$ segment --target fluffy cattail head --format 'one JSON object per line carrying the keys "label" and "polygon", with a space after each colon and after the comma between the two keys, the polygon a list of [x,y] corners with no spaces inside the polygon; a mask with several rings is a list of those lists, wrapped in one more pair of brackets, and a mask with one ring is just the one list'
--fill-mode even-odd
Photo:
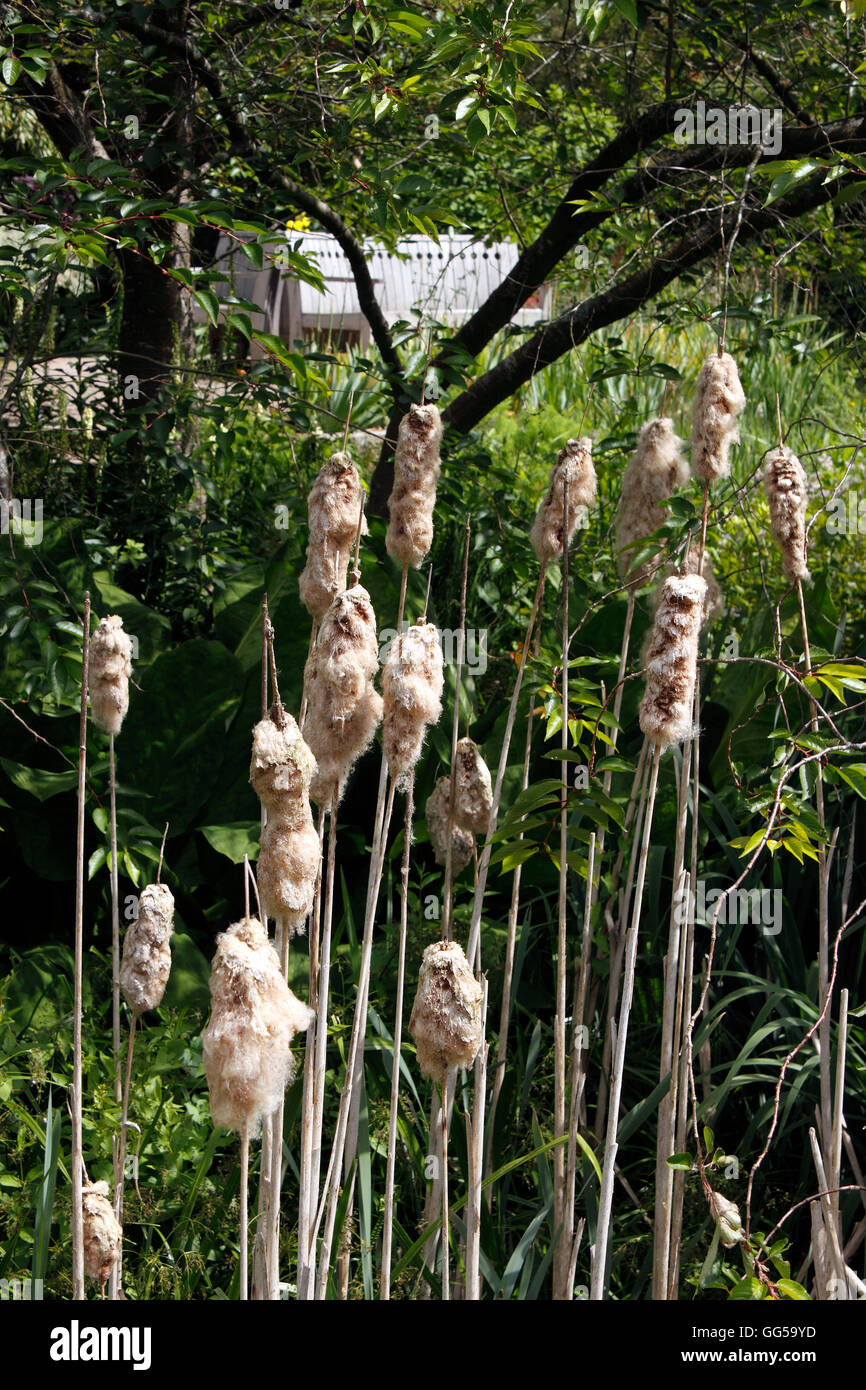
{"label": "fluffy cattail head", "polygon": [[636,449],[624,473],[617,517],[616,544],[618,552],[618,566],[621,577],[632,575],[632,585],[645,584],[659,563],[651,559],[635,569],[633,565],[635,545],[662,525],[669,513],[663,505],[677,487],[683,486],[688,479],[688,466],[681,452],[682,442],[674,432],[672,419],[656,418],[646,423],[640,431]]}
{"label": "fluffy cattail head", "polygon": [[83,1184],[82,1188],[84,1269],[87,1275],[104,1286],[121,1253],[122,1229],[115,1216],[109,1197],[109,1184],[104,1181]]}
{"label": "fluffy cattail head", "polygon": [[807,578],[805,521],[807,504],[807,488],[805,472],[797,456],[784,444],[768,453],[764,474],[764,485],[770,508],[771,529],[781,549],[785,574],[790,581]]}
{"label": "fluffy cattail head", "polygon": [[308,498],[309,537],[306,564],[299,579],[299,589],[301,601],[313,617],[322,618],[337,595],[345,589],[348,568],[359,522],[362,535],[367,533],[366,519],[362,519],[364,495],[359,474],[349,455],[342,451],[331,456],[318,474]]}
{"label": "fluffy cattail head", "polygon": [[337,597],[322,622],[315,649],[308,660],[305,675],[308,704],[305,737],[318,763],[318,771],[311,782],[310,794],[314,801],[329,810],[334,794],[339,800],[354,762],[368,747],[382,718],[382,699],[372,686],[372,677],[378,668],[378,643],[375,614],[367,591],[357,584]]}
{"label": "fluffy cattail head", "polygon": [[419,1067],[425,1075],[442,1082],[450,1068],[471,1066],[481,1046],[483,1035],[482,1003],[484,991],[474,977],[461,947],[455,941],[437,941],[425,948],[420,969],[418,987],[408,1028],[416,1043]]}
{"label": "fluffy cattail head", "polygon": [[440,719],[443,684],[443,658],[437,630],[434,625],[421,621],[396,636],[392,641],[383,669],[383,746],[389,769],[398,786],[405,785],[420,756],[427,727]]}
{"label": "fluffy cattail head", "polygon": [[232,925],[218,937],[210,978],[211,1014],[203,1035],[203,1060],[209,1088],[211,1113],[214,1123],[238,1132],[256,1133],[263,1118],[275,1112],[294,1071],[290,1046],[295,1033],[306,1030],[315,1014],[295,997],[285,981],[276,953],[260,920],[248,917]]}
{"label": "fluffy cattail head", "polygon": [[389,524],[386,535],[386,548],[392,559],[402,567],[418,567],[429,551],[433,537],[433,513],[440,470],[439,448],[442,435],[442,421],[436,405],[412,405],[400,423],[394,459],[394,482],[389,502]]}
{"label": "fluffy cattail head", "polygon": [[692,467],[697,477],[705,482],[730,476],[729,447],[739,439],[737,420],[745,406],[746,400],[734,360],[728,353],[716,353],[707,359],[699,374],[694,402],[692,436]]}
{"label": "fluffy cattail head", "polygon": [[698,646],[707,586],[702,575],[674,575],[665,580],[645,656],[647,670],[646,687],[640,708],[640,727],[652,744],[663,750],[691,736],[693,729],[693,708]]}
{"label": "fluffy cattail head", "polygon": [[[444,776],[438,780],[426,804],[426,818],[430,840],[437,864],[445,865],[447,860],[450,795],[450,776]],[[475,841],[472,834],[452,821],[451,846],[452,875],[456,876],[472,859]]]}
{"label": "fluffy cattail head", "polygon": [[320,854],[319,838],[314,826],[307,801],[306,822],[300,822],[296,815],[287,820],[280,810],[270,811],[261,835],[257,874],[257,884],[262,910],[267,917],[282,920],[292,934],[303,930],[307,918],[313,909]]}
{"label": "fluffy cattail head", "polygon": [[454,813],[455,823],[464,830],[482,835],[487,835],[493,802],[491,774],[485,763],[477,746],[470,738],[466,737],[458,741],[456,752],[455,796]]}
{"label": "fluffy cattail head", "polygon": [[140,894],[136,919],[127,929],[124,939],[119,981],[121,990],[130,1009],[135,1016],[158,1007],[162,1000],[171,969],[170,939],[173,932],[174,898],[167,886],[156,883],[146,886]]}
{"label": "fluffy cattail head", "polygon": [[588,437],[567,440],[551,470],[548,491],[539,508],[530,533],[530,540],[540,561],[549,562],[562,555],[567,506],[567,545],[571,544],[575,531],[584,524],[588,509],[595,501],[597,482],[592,456],[592,440]]}
{"label": "fluffy cattail head", "polygon": [[285,816],[290,816],[296,805],[302,820],[304,801],[309,814],[308,795],[311,780],[316,771],[316,761],[292,716],[284,710],[282,727],[278,724],[273,711],[268,717],[259,721],[254,728],[250,776],[250,782],[263,805],[269,810],[280,809]]}
{"label": "fluffy cattail head", "polygon": [[124,632],[121,616],[111,615],[101,619],[90,640],[89,667],[89,683],[92,719],[96,727],[110,734],[118,734],[128,709],[129,699],[128,683],[132,672],[131,660],[132,646],[129,636]]}

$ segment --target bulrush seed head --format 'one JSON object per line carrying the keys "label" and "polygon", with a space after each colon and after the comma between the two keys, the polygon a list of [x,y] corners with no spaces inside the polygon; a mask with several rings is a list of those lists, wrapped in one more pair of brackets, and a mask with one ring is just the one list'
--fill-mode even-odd
{"label": "bulrush seed head", "polygon": [[440,444],[442,436],[442,422],[436,405],[412,405],[400,423],[394,459],[394,482],[389,501],[389,524],[386,534],[386,549],[393,560],[402,567],[418,567],[429,551],[433,537],[433,514],[440,471]]}
{"label": "bulrush seed head", "polygon": [[729,476],[731,469],[729,455],[731,445],[739,440],[738,418],[745,406],[746,400],[734,360],[728,353],[716,353],[707,359],[699,374],[694,401],[692,433],[692,469],[701,481],[708,482]]}
{"label": "bulrush seed head", "polygon": [[97,728],[114,735],[120,732],[129,705],[129,691],[128,684],[132,671],[131,661],[132,645],[129,637],[123,630],[122,618],[116,614],[102,618],[90,639],[89,670],[89,683],[92,719]]}
{"label": "bulrush seed head", "polygon": [[306,822],[301,824],[295,814],[287,820],[280,810],[269,811],[267,821],[262,831],[257,871],[257,882],[262,910],[267,917],[283,920],[292,934],[303,930],[306,920],[313,908],[320,853],[319,840],[307,802]]}
{"label": "bulrush seed head", "polygon": [[420,622],[393,638],[383,669],[383,747],[389,770],[398,787],[405,786],[420,756],[427,727],[437,722],[441,714],[441,699],[443,687],[443,658],[437,630],[433,624]]}
{"label": "bulrush seed head", "polygon": [[702,576],[694,575],[670,576],[665,580],[645,656],[647,670],[646,687],[640,708],[640,727],[653,745],[662,751],[691,736],[693,729],[693,708],[698,648],[707,585]]}
{"label": "bulrush seed head", "polygon": [[203,1060],[209,1088],[211,1113],[214,1123],[240,1133],[256,1134],[263,1118],[274,1112],[295,1071],[290,1046],[295,1034],[306,1029],[314,1018],[313,1011],[295,997],[284,979],[276,953],[260,920],[253,918],[237,921],[218,937],[210,978],[211,1014],[203,1035]]}
{"label": "bulrush seed head", "polygon": [[375,614],[367,591],[358,584],[337,597],[322,622],[315,649],[308,660],[305,675],[308,704],[305,736],[318,764],[318,771],[311,782],[310,795],[316,803],[330,811],[332,796],[336,793],[338,802],[354,762],[368,747],[382,718],[382,699],[372,686],[372,678],[378,667],[378,645]]}
{"label": "bulrush seed head", "polygon": [[[426,804],[426,819],[431,843],[437,864],[445,865],[447,860],[449,808],[450,800],[450,775],[438,779],[433,791]],[[452,873],[455,877],[473,858],[474,835],[452,822],[452,844],[451,855]]]}
{"label": "bulrush seed head", "polygon": [[125,932],[119,980],[121,990],[128,1006],[135,1016],[158,1007],[162,1000],[171,969],[170,939],[173,932],[174,898],[167,886],[159,884],[146,885],[140,894],[136,919]]}
{"label": "bulrush seed head", "polygon": [[781,445],[767,455],[764,474],[764,485],[770,508],[771,530],[781,549],[785,574],[791,582],[807,578],[805,517],[807,505],[807,489],[805,472],[797,456],[787,446]]}
{"label": "bulrush seed head", "polygon": [[592,440],[588,437],[567,440],[551,470],[548,491],[539,508],[530,533],[530,540],[540,561],[547,562],[556,560],[562,553],[565,521],[564,492],[567,503],[568,546],[570,546],[577,528],[583,525],[588,509],[595,502],[597,483],[596,475],[592,459]]}
{"label": "bulrush seed head", "polygon": [[[364,494],[359,474],[349,455],[341,451],[331,456],[318,474],[308,498],[309,537],[306,564],[299,579],[300,600],[314,618],[322,618],[337,595],[345,590],[348,568],[363,507]],[[362,534],[368,533],[365,518],[360,529]]]}
{"label": "bulrush seed head", "polygon": [[84,1268],[88,1276],[104,1285],[120,1255],[122,1238],[122,1229],[115,1216],[109,1197],[109,1184],[104,1181],[83,1184],[82,1188]]}
{"label": "bulrush seed head", "polygon": [[482,1042],[483,1034],[482,1006],[483,994],[481,985],[475,980],[462,948],[455,941],[437,941],[425,948],[420,969],[418,987],[408,1028],[416,1043],[418,1062],[422,1073],[442,1082],[450,1068],[472,1066]]}
{"label": "bulrush seed head", "polygon": [[637,568],[634,563],[635,545],[661,526],[668,516],[668,509],[663,505],[676,488],[683,486],[688,480],[689,470],[681,451],[682,442],[674,432],[672,419],[656,418],[646,423],[640,431],[636,449],[624,473],[617,517],[616,543],[619,573],[623,578],[630,576],[634,586],[645,584],[659,565],[657,560],[649,560]]}
{"label": "bulrush seed head", "polygon": [[493,802],[491,774],[485,763],[477,746],[469,737],[459,740],[456,751],[455,803],[454,812],[455,822],[461,829],[481,835],[487,835]]}
{"label": "bulrush seed head", "polygon": [[250,776],[250,782],[263,805],[269,810],[279,810],[285,819],[291,820],[293,813],[297,813],[300,823],[305,823],[309,813],[308,793],[312,778],[316,771],[316,760],[302,736],[294,718],[287,712],[283,712],[284,726],[277,725],[273,711],[270,716],[259,721],[254,728]]}

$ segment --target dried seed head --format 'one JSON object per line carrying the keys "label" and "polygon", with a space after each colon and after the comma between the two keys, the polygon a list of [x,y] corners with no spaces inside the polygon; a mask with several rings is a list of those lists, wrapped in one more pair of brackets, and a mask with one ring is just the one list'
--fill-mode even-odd
{"label": "dried seed head", "polygon": [[[701,571],[707,586],[704,602],[703,628],[707,626],[727,612],[721,588],[715,573],[712,552],[705,547]],[[682,574],[697,574],[698,549],[690,548],[682,567]]]}
{"label": "dried seed head", "polygon": [[476,744],[467,737],[458,741],[456,753],[455,802],[454,812],[455,822],[461,829],[481,835],[487,835],[493,802],[491,775]]}
{"label": "dried seed head", "polygon": [[693,729],[693,708],[699,635],[703,618],[703,608],[707,585],[701,575],[670,576],[665,580],[645,656],[647,670],[646,687],[640,708],[640,727],[653,745],[663,750],[691,736]]}
{"label": "dried seed head", "polygon": [[427,727],[440,719],[443,684],[443,658],[437,630],[434,625],[420,622],[395,636],[388,651],[383,670],[383,748],[390,772],[399,787],[405,786],[420,756]]}
{"label": "dried seed head", "polygon": [[378,665],[378,645],[375,614],[367,591],[357,584],[337,597],[322,622],[315,649],[308,660],[305,673],[308,707],[305,736],[318,764],[318,771],[311,782],[310,795],[316,803],[330,810],[333,794],[339,800],[354,762],[368,747],[382,718],[382,700],[371,684]]}
{"label": "dried seed head", "polygon": [[135,1016],[158,1007],[162,1000],[171,969],[170,939],[173,932],[174,898],[167,886],[156,883],[146,886],[140,894],[136,919],[125,932],[119,980],[121,990],[129,1008]]}
{"label": "dried seed head", "polygon": [[267,822],[262,830],[257,871],[257,883],[262,910],[267,917],[283,920],[292,935],[304,929],[306,920],[313,908],[320,853],[319,839],[307,804],[306,822],[301,823],[296,815],[287,820],[279,809],[269,812]]}
{"label": "dried seed head", "polygon": [[674,432],[672,419],[656,418],[646,423],[640,431],[636,449],[624,473],[617,517],[616,542],[619,572],[622,577],[630,576],[634,586],[645,584],[658,567],[658,560],[649,560],[637,568],[633,566],[635,545],[663,524],[669,512],[663,504],[677,488],[685,485],[689,475],[688,466],[681,452],[682,442]]}
{"label": "dried seed head", "polygon": [[770,508],[771,529],[781,549],[785,574],[790,581],[807,578],[805,517],[807,505],[807,483],[805,473],[798,458],[788,446],[781,445],[768,454],[765,465],[764,484]]}
{"label": "dried seed head", "polygon": [[[429,835],[437,864],[445,865],[447,861],[448,831],[450,796],[450,775],[438,780],[426,804],[426,817]],[[472,859],[475,841],[473,835],[453,822],[452,827],[451,854],[452,873],[455,877]]]}
{"label": "dried seed head", "polygon": [[697,383],[693,413],[692,438],[692,467],[697,477],[706,482],[730,476],[729,447],[740,439],[737,418],[745,407],[746,400],[734,360],[728,353],[716,353],[707,359],[700,372]]}
{"label": "dried seed head", "polygon": [[109,1184],[104,1181],[83,1184],[82,1188],[84,1268],[88,1276],[104,1285],[120,1255],[122,1238],[122,1229],[115,1216],[109,1197]]}
{"label": "dried seed head", "polygon": [[418,1060],[422,1073],[442,1082],[448,1070],[455,1067],[470,1067],[474,1061],[483,1040],[482,987],[475,979],[461,947],[455,941],[437,941],[425,948],[420,969],[418,987],[408,1028],[416,1043]]}
{"label": "dried seed head", "polygon": [[257,1133],[262,1119],[275,1111],[295,1071],[290,1046],[295,1033],[305,1030],[313,1020],[313,1011],[295,997],[284,979],[276,953],[260,920],[251,917],[235,923],[219,936],[210,976],[211,1014],[203,1035],[203,1060],[209,1088],[211,1113],[214,1123],[239,1132]]}
{"label": "dried seed head", "polygon": [[436,405],[412,405],[400,423],[394,458],[394,482],[389,501],[389,524],[386,535],[386,548],[392,559],[402,567],[418,567],[429,551],[433,537],[433,514],[440,471],[439,447],[442,435],[442,422]]}
{"label": "dried seed head", "polygon": [[727,1199],[720,1193],[712,1191],[709,1200],[712,1215],[718,1229],[722,1245],[729,1249],[745,1239],[745,1234],[742,1228],[742,1222],[738,1207],[735,1203]]}
{"label": "dried seed head", "polygon": [[121,617],[116,614],[101,619],[90,640],[89,667],[89,683],[92,719],[96,727],[110,734],[118,734],[128,709],[129,699],[128,683],[132,672],[131,660],[132,646],[129,636],[124,631]]}
{"label": "dried seed head", "polygon": [[572,543],[575,531],[584,524],[588,509],[595,502],[597,482],[592,456],[592,440],[588,437],[568,440],[551,470],[548,491],[539,508],[530,533],[530,540],[540,561],[549,563],[562,555],[565,519],[564,494],[567,504],[568,546]]}
{"label": "dried seed head", "polygon": [[[299,578],[299,589],[301,601],[313,617],[322,618],[335,597],[345,589],[348,568],[364,503],[363,487],[357,469],[348,454],[339,452],[331,456],[318,474],[308,498],[309,537],[306,564]],[[361,521],[361,534],[367,534],[366,518]]]}
{"label": "dried seed head", "polygon": [[288,712],[283,713],[284,723],[281,728],[272,714],[254,726],[250,782],[263,805],[269,810],[279,809],[284,818],[290,818],[295,808],[302,822],[309,813],[308,793],[311,780],[316,771],[316,760],[302,736],[294,718]]}

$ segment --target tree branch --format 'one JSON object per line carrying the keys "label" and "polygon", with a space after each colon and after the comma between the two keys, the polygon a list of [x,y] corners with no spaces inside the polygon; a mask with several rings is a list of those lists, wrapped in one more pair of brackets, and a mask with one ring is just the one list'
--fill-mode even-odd
{"label": "tree branch", "polygon": [[[715,212],[703,220],[699,227],[652,261],[648,267],[630,276],[608,290],[569,309],[470,386],[446,408],[442,416],[451,427],[464,434],[538,372],[567,353],[598,330],[636,312],[684,272],[723,248],[734,229],[739,209],[733,209],[722,219]],[[787,219],[809,212],[829,201],[846,181],[825,185],[821,171],[792,194],[767,208],[755,209],[744,215],[739,233],[740,242],[752,240],[765,231],[784,226]]]}

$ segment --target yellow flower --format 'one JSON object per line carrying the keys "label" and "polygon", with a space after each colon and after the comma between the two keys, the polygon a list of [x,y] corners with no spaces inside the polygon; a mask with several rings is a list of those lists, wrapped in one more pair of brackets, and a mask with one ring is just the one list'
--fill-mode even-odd
{"label": "yellow flower", "polygon": [[287,229],[296,231],[303,232],[309,229],[311,225],[310,218],[302,214],[297,217],[287,220],[285,225]]}

